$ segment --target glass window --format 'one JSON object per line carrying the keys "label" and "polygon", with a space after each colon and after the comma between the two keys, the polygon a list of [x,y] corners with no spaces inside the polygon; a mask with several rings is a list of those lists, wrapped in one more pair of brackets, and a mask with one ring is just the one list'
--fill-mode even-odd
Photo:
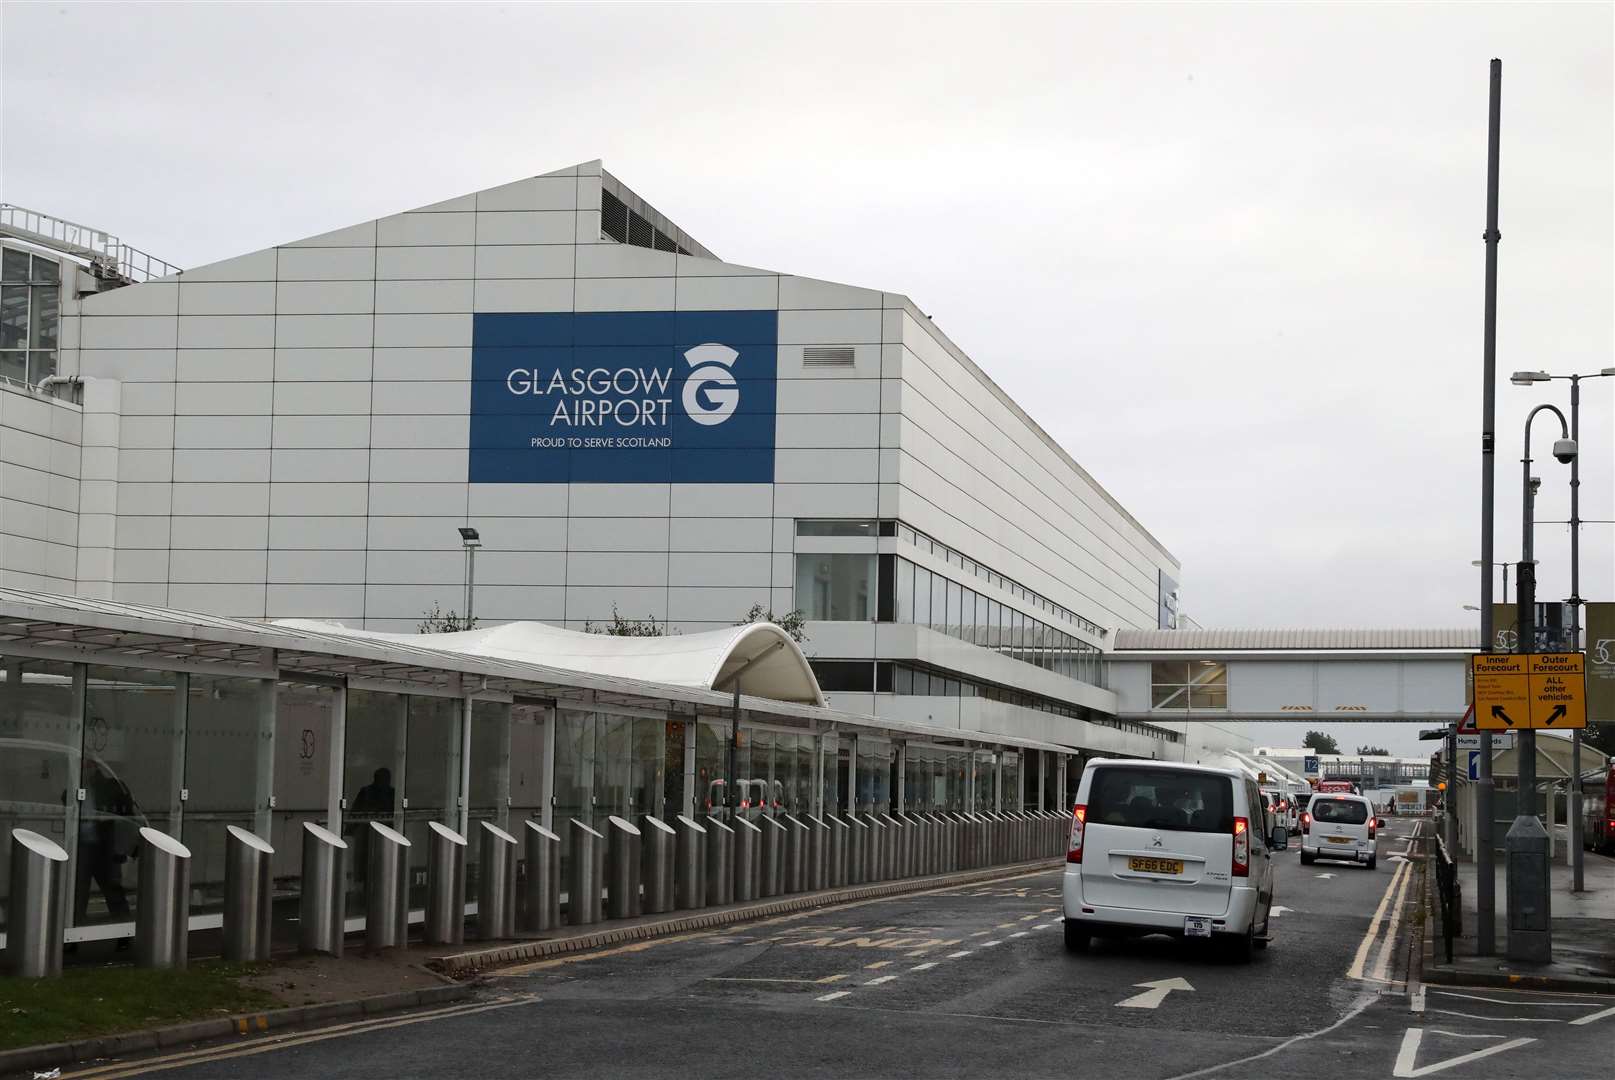
{"label": "glass window", "polygon": [[177,677],[167,673],[93,666],[87,668],[81,788],[73,925],[128,921],[135,892],[140,828],[148,826],[176,837],[184,765],[183,718]]}
{"label": "glass window", "polygon": [[573,841],[572,818],[592,827],[594,799],[596,723],[592,713],[563,709],[556,714],[553,830],[561,839],[561,883],[569,880]]}
{"label": "glass window", "polygon": [[460,722],[461,702],[457,699],[409,695],[407,700],[404,832],[412,845],[409,850],[411,906],[424,906],[426,871],[429,849],[429,822],[435,821],[457,830],[461,755]]}
{"label": "glass window", "polygon": [[281,681],[276,688],[273,784],[275,805],[272,812],[270,842],[277,854],[292,853],[277,869],[276,884],[294,894],[300,892],[301,876],[302,823],[309,821],[326,827],[329,817],[330,777],[330,748],[339,691],[336,687]]}
{"label": "glass window", "polygon": [[1112,767],[1101,768],[1096,774],[1089,793],[1089,821],[1138,828],[1211,833],[1232,833],[1232,782],[1225,776],[1141,767]]}
{"label": "glass window", "polygon": [[929,624],[930,629],[946,634],[947,618],[947,590],[948,582],[946,578],[938,574],[933,574],[931,581],[931,616]]}
{"label": "glass window", "polygon": [[24,349],[27,345],[29,296],[30,290],[26,285],[0,285],[0,349]]}
{"label": "glass window", "polygon": [[59,318],[59,288],[53,285],[35,286],[32,290],[32,302],[30,306],[30,328],[29,339],[30,347],[36,349],[56,349]]}
{"label": "glass window", "polygon": [[476,822],[486,820],[501,828],[508,828],[510,725],[511,706],[507,703],[490,701],[474,701],[472,707],[469,784],[466,800],[470,835],[467,842],[480,848]]}
{"label": "glass window", "polygon": [[[40,834],[71,851],[72,845],[67,833],[68,794],[79,785],[79,749],[82,736],[81,713],[82,675],[76,665],[3,656],[0,660],[0,794],[0,835],[9,840],[11,828],[23,828]],[[8,899],[10,857],[0,861],[0,901]],[[0,902],[0,930],[4,928],[9,906]]]}
{"label": "glass window", "polygon": [[518,701],[511,710],[510,775],[510,831],[525,843],[522,823],[529,819],[543,823],[545,795],[542,779],[544,760],[545,726],[547,722],[547,707]]}
{"label": "glass window", "polygon": [[30,257],[28,253],[19,249],[5,248],[0,254],[0,280],[7,282],[26,282],[32,280],[30,270]]}
{"label": "glass window", "polygon": [[795,533],[800,536],[833,537],[872,537],[877,535],[877,523],[869,520],[797,520]]}
{"label": "glass window", "polygon": [[32,281],[58,283],[60,278],[59,266],[54,260],[35,254],[32,258]]}
{"label": "glass window", "polygon": [[0,350],[0,379],[16,382],[27,382],[27,353],[19,350]]}
{"label": "glass window", "polygon": [[914,621],[915,588],[915,566],[906,560],[898,559],[895,566],[896,584],[896,604],[893,621],[900,623],[910,623]]}
{"label": "glass window", "polygon": [[[234,825],[263,835],[257,818],[268,813],[267,771],[259,768],[268,726],[269,700],[276,685],[268,680],[190,675],[187,680],[185,787],[187,791],[181,840],[191,852],[192,914],[223,910],[227,826]],[[271,860],[272,874],[277,880],[300,875],[301,843],[289,848],[277,846]]]}
{"label": "glass window", "polygon": [[873,616],[872,600],[875,588],[876,559],[874,555],[836,553],[832,554],[798,554],[796,561],[796,605],[810,621],[869,621]]}
{"label": "glass window", "polygon": [[914,607],[911,622],[917,626],[928,626],[931,619],[931,582],[933,576],[929,570],[915,565],[914,570]]}
{"label": "glass window", "polygon": [[347,804],[343,812],[343,837],[350,846],[347,861],[347,913],[351,916],[363,915],[369,853],[370,821],[377,821],[396,829],[402,829],[402,809],[396,787],[397,778],[402,776],[405,764],[405,699],[403,695],[350,689],[347,693],[342,792]]}

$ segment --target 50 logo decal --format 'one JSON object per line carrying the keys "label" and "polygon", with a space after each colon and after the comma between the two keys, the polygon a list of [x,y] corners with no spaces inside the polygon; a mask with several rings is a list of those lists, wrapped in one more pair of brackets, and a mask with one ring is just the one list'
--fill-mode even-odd
{"label": "50 logo decal", "polygon": [[1597,640],[1594,646],[1593,657],[1596,662],[1603,664],[1615,664],[1615,639],[1606,638]]}
{"label": "50 logo decal", "polygon": [[709,342],[694,347],[685,352],[685,359],[693,367],[684,383],[681,397],[684,410],[691,420],[703,426],[715,426],[723,423],[733,415],[739,405],[740,391],[731,368],[740,355],[736,350],[728,346]]}

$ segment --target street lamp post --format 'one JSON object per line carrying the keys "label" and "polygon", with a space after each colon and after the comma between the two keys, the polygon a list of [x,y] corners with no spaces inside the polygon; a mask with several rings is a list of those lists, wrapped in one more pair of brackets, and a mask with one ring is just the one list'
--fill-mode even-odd
{"label": "street lamp post", "polygon": [[[1582,844],[1582,795],[1580,782],[1582,729],[1572,729],[1572,777],[1567,800],[1567,811],[1572,867],[1572,892],[1582,892],[1584,887],[1584,856]],[[1581,650],[1581,608],[1583,601],[1579,594],[1579,533],[1581,525],[1579,514],[1579,452],[1571,461],[1571,491],[1570,514],[1571,546],[1571,623],[1570,640],[1572,650]],[[1579,421],[1580,383],[1583,378],[1615,377],[1615,367],[1607,367],[1594,374],[1583,375],[1555,376],[1543,371],[1514,373],[1511,377],[1512,384],[1524,386],[1560,378],[1571,383],[1570,439],[1579,446]]]}
{"label": "street lamp post", "polygon": [[1509,587],[1508,583],[1510,563],[1506,561],[1486,563],[1481,560],[1472,560],[1471,565],[1475,567],[1492,566],[1501,569],[1501,595],[1506,599],[1509,594]]}
{"label": "street lamp post", "polygon": [[[1534,730],[1528,726],[1517,733],[1518,812],[1506,836],[1508,929],[1507,958],[1528,963],[1548,963],[1551,959],[1550,892],[1550,839],[1536,813],[1536,743]],[[1539,405],[1527,416],[1522,461],[1522,557],[1517,578],[1519,615],[1518,651],[1524,655],[1535,651],[1535,605],[1534,508],[1535,494],[1540,482],[1531,476],[1531,427],[1538,413],[1551,412],[1561,423],[1561,437],[1553,446],[1554,457],[1562,463],[1572,463],[1578,455],[1563,413],[1553,405]]]}
{"label": "street lamp post", "polygon": [[474,568],[475,552],[481,543],[478,529],[467,527],[458,528],[467,560],[466,565],[464,607],[465,618],[464,623],[465,629],[472,629],[474,625],[474,599],[475,579]]}

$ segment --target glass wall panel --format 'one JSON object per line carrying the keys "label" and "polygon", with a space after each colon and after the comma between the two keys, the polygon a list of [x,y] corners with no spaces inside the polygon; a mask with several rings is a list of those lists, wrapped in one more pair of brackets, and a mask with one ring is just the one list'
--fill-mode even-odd
{"label": "glass wall panel", "polygon": [[563,709],[556,714],[556,722],[553,831],[562,839],[561,874],[562,889],[569,878],[573,843],[570,819],[576,819],[585,824],[592,824],[596,770],[596,720],[592,713]]}
{"label": "glass wall panel", "polygon": [[78,787],[85,793],[79,805],[78,848],[75,866],[73,925],[128,921],[137,885],[139,829],[145,825],[177,837],[184,766],[183,723],[178,676],[160,672],[91,666],[86,671],[83,769]]}
{"label": "glass wall panel", "polygon": [[426,871],[429,855],[429,822],[437,821],[457,830],[461,754],[460,699],[409,695],[407,699],[404,834],[412,842],[409,850],[411,907],[424,907],[426,896]]}
{"label": "glass wall panel", "polygon": [[704,719],[699,721],[696,731],[696,787],[695,814],[698,820],[710,814],[721,813],[725,803],[724,781],[727,764],[728,725]]}
{"label": "glass wall panel", "polygon": [[676,817],[684,812],[685,756],[686,722],[669,720],[665,723],[664,734],[663,802],[660,816],[665,823],[674,824]]}
{"label": "glass wall panel", "polygon": [[890,771],[893,748],[889,740],[861,733],[857,737],[857,806],[861,813],[885,813],[891,809]]}
{"label": "glass wall panel", "polygon": [[915,567],[909,561],[898,559],[895,566],[895,605],[894,618],[896,622],[905,623],[914,621],[915,580]]}
{"label": "glass wall panel", "polygon": [[1021,759],[1019,751],[1007,750],[1002,752],[1002,786],[1003,796],[1000,808],[1007,813],[1022,810]]}
{"label": "glass wall panel", "polygon": [[873,599],[875,592],[876,560],[874,555],[838,553],[834,554],[798,554],[796,558],[796,604],[810,620],[843,621],[868,621],[874,616]]}
{"label": "glass wall panel", "polygon": [[340,690],[334,687],[282,681],[276,685],[273,790],[275,805],[271,815],[271,836],[276,894],[290,898],[301,893],[302,824],[307,820],[323,826],[328,825],[330,785],[330,747]]}
{"label": "glass wall panel", "polygon": [[67,833],[69,795],[79,784],[79,757],[82,734],[82,674],[77,665],[6,657],[0,659],[0,836],[7,839],[7,856],[0,860],[0,930],[6,926],[9,892],[9,830],[22,827],[41,834],[72,852],[73,843]]}
{"label": "glass wall panel", "polygon": [[524,844],[523,822],[529,819],[543,822],[544,792],[542,780],[545,725],[547,721],[547,707],[525,703],[517,703],[511,708],[510,777],[510,831]]}
{"label": "glass wall panel", "polygon": [[931,616],[928,626],[938,632],[946,633],[947,621],[947,592],[948,580],[941,575],[933,574],[931,578]]}
{"label": "glass wall panel", "polygon": [[650,814],[667,821],[668,811],[665,800],[667,755],[666,750],[667,723],[663,718],[636,717],[633,722],[634,749],[632,763],[629,818],[637,823],[639,814]]}
{"label": "glass wall panel", "polygon": [[946,631],[949,635],[958,638],[963,637],[964,613],[963,601],[965,592],[959,583],[950,580],[947,585],[948,611],[948,625]]}
{"label": "glass wall panel", "polygon": [[509,780],[510,716],[511,707],[507,702],[472,701],[468,785],[466,796],[467,815],[466,886],[468,898],[475,898],[480,875],[481,821],[506,830],[509,823]]}
{"label": "glass wall panel", "polygon": [[915,566],[914,571],[914,606],[911,621],[915,626],[928,626],[931,620],[931,584],[933,576],[929,570]]}
{"label": "glass wall panel", "polygon": [[633,718],[614,714],[603,713],[596,716],[596,747],[593,827],[604,836],[609,837],[607,817],[614,815],[627,817],[632,813],[629,803],[632,780]]}
{"label": "glass wall panel", "polygon": [[[191,872],[192,914],[223,910],[226,832],[229,824],[256,831],[259,811],[267,814],[268,789],[258,787],[269,775],[259,757],[267,757],[266,735],[274,729],[265,722],[275,684],[269,680],[188,675],[184,783],[188,796],[184,809],[181,840],[192,853]],[[288,853],[278,848],[272,859],[272,873],[278,881],[298,862],[300,847]],[[294,901],[275,914],[296,913]]]}
{"label": "glass wall panel", "polygon": [[398,829],[402,828],[402,807],[396,791],[396,778],[403,775],[405,764],[405,730],[406,700],[403,695],[350,689],[347,693],[342,792],[345,801],[342,834],[349,846],[347,861],[347,913],[351,916],[363,915],[371,820]]}
{"label": "glass wall panel", "polygon": [[781,789],[776,787],[777,780],[775,757],[778,734],[772,730],[752,728],[747,732],[750,753],[749,770],[743,774],[750,782],[742,793],[742,798],[751,811],[748,817],[771,816],[783,800]]}

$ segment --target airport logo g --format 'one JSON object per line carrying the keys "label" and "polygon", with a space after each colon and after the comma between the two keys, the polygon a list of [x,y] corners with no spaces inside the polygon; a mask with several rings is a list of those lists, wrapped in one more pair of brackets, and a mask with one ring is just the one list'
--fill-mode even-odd
{"label": "airport logo g", "polygon": [[740,354],[735,350],[719,343],[705,343],[692,348],[683,355],[692,368],[683,385],[682,407],[691,420],[705,426],[715,426],[724,423],[737,409],[740,393],[737,383],[730,369]]}

